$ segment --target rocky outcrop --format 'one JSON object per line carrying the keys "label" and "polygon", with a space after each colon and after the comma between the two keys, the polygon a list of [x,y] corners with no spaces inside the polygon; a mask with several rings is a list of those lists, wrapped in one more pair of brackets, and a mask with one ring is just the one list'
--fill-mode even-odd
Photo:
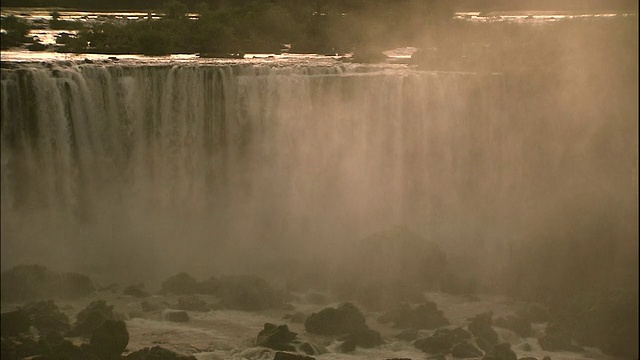
{"label": "rocky outcrop", "polygon": [[511,330],[521,337],[528,337],[532,335],[532,330],[531,321],[526,318],[515,315],[509,315],[502,318],[497,318],[495,321],[495,326]]}
{"label": "rocky outcrop", "polygon": [[118,358],[123,353],[127,346],[129,341],[129,335],[124,321],[118,320],[106,320],[102,325],[95,330],[91,336],[90,343],[90,347],[95,354],[102,359],[108,360]]}
{"label": "rocky outcrop", "polygon": [[513,350],[511,350],[511,345],[508,343],[502,343],[497,345],[496,345],[489,351],[485,355],[484,360],[518,360],[517,356]]}
{"label": "rocky outcrop", "polygon": [[291,351],[295,351],[296,349],[292,343],[295,339],[297,334],[290,331],[287,325],[277,325],[270,323],[265,323],[262,332],[261,330],[256,339],[256,345],[262,346],[276,350]]}
{"label": "rocky outcrop", "polygon": [[476,337],[476,342],[481,349],[485,351],[490,351],[496,344],[497,346],[499,340],[497,332],[492,327],[492,322],[493,312],[487,312],[485,313],[479,314],[471,318],[468,327],[469,331]]}
{"label": "rocky outcrop", "polygon": [[423,329],[435,329],[439,327],[450,325],[450,323],[444,316],[442,311],[438,310],[437,305],[433,302],[429,301],[412,308],[408,304],[404,304],[395,309],[384,314],[377,320],[384,324],[392,322],[394,327],[406,329],[406,328]]}
{"label": "rocky outcrop", "polygon": [[193,360],[197,359],[193,356],[181,355],[168,349],[158,346],[150,348],[145,348],[134,352],[124,357],[124,359],[131,360]]}
{"label": "rocky outcrop", "polygon": [[79,312],[76,317],[77,319],[68,335],[70,336],[81,336],[88,337],[107,320],[115,320],[112,306],[107,305],[104,300],[97,300],[92,302],[84,309]]}
{"label": "rocky outcrop", "polygon": [[83,275],[75,273],[60,273],[54,272],[42,266],[36,265],[18,265],[2,273],[0,281],[2,284],[1,291],[1,298],[3,302],[19,302],[49,299],[77,299],[89,295],[95,291],[95,287],[89,278]]}

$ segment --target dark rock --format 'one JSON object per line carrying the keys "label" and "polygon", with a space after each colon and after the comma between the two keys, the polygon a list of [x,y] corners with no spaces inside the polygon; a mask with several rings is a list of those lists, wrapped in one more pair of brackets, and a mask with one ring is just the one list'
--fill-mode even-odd
{"label": "dark rock", "polygon": [[70,332],[69,336],[83,336],[88,337],[107,320],[115,320],[112,306],[107,305],[104,300],[97,300],[92,302],[84,309],[78,313],[76,322]]}
{"label": "dark rock", "polygon": [[207,280],[198,283],[197,286],[197,292],[201,294],[214,295],[219,295],[221,287],[221,281],[214,277],[212,277]]}
{"label": "dark rock", "polygon": [[344,303],[337,308],[326,308],[317,313],[310,315],[305,322],[305,328],[307,332],[323,335],[338,335],[355,333],[368,328],[365,322],[365,318],[357,307],[350,303]]}
{"label": "dark rock", "polygon": [[528,319],[515,315],[510,315],[504,318],[498,318],[495,322],[496,326],[507,329],[511,330],[517,334],[521,337],[527,337],[531,336],[532,330],[531,323]]}
{"label": "dark rock", "polygon": [[162,283],[161,286],[160,294],[166,294],[170,293],[178,295],[190,294],[194,294],[198,292],[199,286],[195,278],[188,274],[183,272],[169,278]]}
{"label": "dark rock", "polygon": [[307,317],[306,316],[304,313],[300,312],[295,312],[297,313],[290,314],[286,314],[283,318],[283,319],[288,320],[293,323],[303,323],[305,322]]}
{"label": "dark rock", "polygon": [[356,343],[352,340],[347,340],[338,346],[337,350],[342,353],[347,353],[352,352],[356,350]]}
{"label": "dark rock", "polygon": [[300,350],[309,355],[321,355],[327,353],[327,350],[323,347],[313,343],[305,342],[300,346]]}
{"label": "dark rock", "polygon": [[537,358],[528,356],[529,357],[522,357],[517,360],[537,360]]}
{"label": "dark rock", "polygon": [[132,296],[138,298],[144,298],[150,296],[149,292],[144,291],[144,284],[138,284],[134,285],[131,285],[124,289],[123,294],[125,295]]}
{"label": "dark rock", "polygon": [[71,273],[61,274],[51,271],[44,267],[36,265],[20,265],[14,267],[9,270],[2,273],[0,281],[2,283],[1,292],[1,298],[3,302],[21,302],[45,299],[76,299],[92,293],[96,290],[88,277],[79,274]]}
{"label": "dark rock", "polygon": [[17,311],[6,312],[1,314],[0,317],[1,337],[5,337],[16,336],[22,333],[28,333],[30,325],[30,321],[27,315],[23,311],[15,310]]}
{"label": "dark rock", "polygon": [[258,335],[256,341],[256,345],[270,348],[276,350],[294,351],[297,349],[290,343],[295,339],[297,334],[288,330],[288,325],[282,325],[278,326],[271,323],[265,323],[262,331]]}
{"label": "dark rock", "polygon": [[178,304],[176,309],[189,311],[206,312],[210,310],[209,305],[204,301],[197,297],[192,295],[193,296],[183,296],[178,299]]}
{"label": "dark rock", "polygon": [[453,339],[449,334],[443,333],[439,333],[429,337],[421,339],[419,339],[414,342],[414,346],[418,348],[427,353],[433,354],[446,353],[450,353],[454,344]]}
{"label": "dark rock", "polygon": [[493,312],[487,312],[485,313],[479,314],[474,317],[470,319],[471,322],[468,327],[470,332],[477,338],[483,340],[477,341],[478,346],[485,351],[491,349],[498,344],[498,335],[496,331],[492,328],[492,320]]}
{"label": "dark rock", "polygon": [[220,290],[221,304],[224,308],[233,310],[254,311],[258,311],[273,308],[283,308],[285,304],[283,303],[281,294],[274,289],[263,279],[256,276],[232,276],[220,278]]}
{"label": "dark rock", "polygon": [[545,356],[545,358],[544,356],[542,360],[551,360],[551,357],[549,356]]}
{"label": "dark rock", "polygon": [[167,321],[176,322],[187,322],[190,320],[188,315],[186,311],[180,310],[165,310],[163,313],[163,320]]}
{"label": "dark rock", "polygon": [[517,360],[517,356],[513,350],[511,350],[511,345],[508,343],[502,343],[495,346],[488,352],[486,354],[483,360]]}
{"label": "dark rock", "polygon": [[475,358],[483,356],[483,352],[471,344],[466,342],[457,344],[453,347],[452,352],[452,356],[455,358]]}
{"label": "dark rock", "polygon": [[277,351],[279,352],[276,352],[273,360],[315,360],[315,358],[308,356],[285,352]]}
{"label": "dark rock", "polygon": [[413,309],[407,304],[402,304],[399,307],[384,314],[378,319],[379,322],[384,323],[393,322],[395,327],[400,328],[433,329],[443,326],[447,326],[451,323],[446,319],[441,311],[437,309],[437,305],[433,302],[430,301],[419,305]]}
{"label": "dark rock", "polygon": [[520,348],[524,351],[532,351],[532,348],[530,344],[528,343],[524,343]]}
{"label": "dark rock", "polygon": [[65,332],[69,330],[70,326],[68,316],[62,313],[52,300],[46,301],[32,302],[18,309],[29,318],[30,324],[40,331],[43,332]]}
{"label": "dark rock", "polygon": [[388,59],[388,56],[381,51],[375,49],[363,48],[359,48],[354,51],[352,59],[354,62],[365,63],[377,63],[382,62]]}
{"label": "dark rock", "polygon": [[124,359],[131,360],[196,360],[195,356],[181,355],[176,353],[170,350],[158,346],[150,348],[145,348],[127,355]]}
{"label": "dark rock", "polygon": [[418,330],[416,329],[406,329],[401,332],[395,336],[398,339],[406,341],[412,341],[418,338]]}
{"label": "dark rock", "polygon": [[126,328],[124,321],[118,320],[106,320],[103,324],[94,331],[90,340],[90,345],[96,355],[103,359],[113,359],[119,357],[126,348],[129,341],[129,334]]}
{"label": "dark rock", "polygon": [[546,351],[571,351],[578,352],[583,350],[580,346],[574,345],[570,336],[562,333],[553,332],[551,333],[545,334],[538,338],[538,342],[541,348]]}

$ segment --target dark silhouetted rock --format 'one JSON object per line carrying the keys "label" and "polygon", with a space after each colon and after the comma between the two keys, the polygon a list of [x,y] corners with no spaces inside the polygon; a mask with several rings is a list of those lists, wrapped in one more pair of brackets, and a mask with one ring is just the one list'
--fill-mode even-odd
{"label": "dark silhouetted rock", "polygon": [[496,331],[492,328],[492,320],[493,312],[487,312],[485,313],[479,314],[470,319],[470,323],[468,327],[470,332],[477,338],[477,343],[480,348],[485,351],[491,350],[494,346],[498,344],[498,335]]}
{"label": "dark silhouetted rock", "polygon": [[176,309],[189,311],[206,312],[210,310],[209,306],[206,302],[199,298],[193,295],[188,296],[183,296],[178,299],[178,304]]}
{"label": "dark silhouetted rock", "polygon": [[134,352],[124,357],[124,359],[131,360],[197,360],[194,356],[181,355],[174,352],[165,348],[158,346],[150,348],[145,348]]}
{"label": "dark silhouetted rock", "polygon": [[452,352],[452,356],[455,358],[464,358],[462,359],[471,358],[475,358],[483,356],[483,352],[471,344],[466,342],[457,344],[453,347]]}
{"label": "dark silhouetted rock", "polygon": [[524,351],[532,351],[532,348],[530,344],[528,343],[524,343],[520,348]]}
{"label": "dark silhouetted rock", "polygon": [[197,291],[199,294],[214,295],[219,295],[221,288],[221,281],[214,277],[208,279],[197,284]]}
{"label": "dark silhouetted rock", "polygon": [[300,312],[295,312],[297,313],[290,314],[286,314],[283,318],[283,319],[288,320],[293,323],[303,323],[305,322],[307,317],[304,313]]}
{"label": "dark silhouetted rock", "polygon": [[1,314],[0,317],[1,337],[5,337],[16,336],[22,333],[28,333],[30,325],[30,321],[27,315],[23,311],[15,310],[17,311],[6,312]]}
{"label": "dark silhouetted rock", "polygon": [[123,294],[125,295],[132,296],[138,298],[144,298],[150,296],[149,292],[144,291],[144,284],[138,284],[134,285],[131,285],[124,289]]}
{"label": "dark silhouetted rock", "polygon": [[43,332],[66,332],[70,328],[68,316],[61,312],[55,303],[51,300],[47,301],[42,301],[29,303],[23,307],[18,309],[30,319],[30,324],[40,331]]}
{"label": "dark silhouetted rock", "polygon": [[106,320],[102,325],[95,330],[91,336],[90,345],[95,354],[104,359],[111,359],[118,358],[127,347],[129,340],[129,334],[126,328],[124,321],[118,320]]}
{"label": "dark silhouetted rock", "polygon": [[114,320],[113,306],[107,305],[104,300],[97,300],[92,302],[84,309],[79,312],[76,318],[77,319],[70,333],[71,336],[83,336],[88,337],[107,320]]}
{"label": "dark silhouetted rock", "polygon": [[280,326],[270,323],[265,323],[262,331],[258,335],[256,341],[256,345],[267,347],[275,350],[294,351],[297,349],[290,343],[295,339],[297,334],[288,330],[288,325],[280,325]]}
{"label": "dark silhouetted rock", "polygon": [[170,294],[168,293],[179,295],[189,294],[193,294],[197,293],[199,289],[199,285],[194,277],[188,274],[183,272],[171,277],[164,281],[161,285],[160,294]]}
{"label": "dark silhouetted rock", "polygon": [[386,61],[389,57],[382,52],[376,49],[360,48],[355,50],[352,57],[352,61],[360,63],[378,63]]}
{"label": "dark silhouetted rock", "polygon": [[282,295],[274,289],[263,279],[256,276],[232,276],[228,277],[224,277],[220,279],[220,292],[221,304],[224,308],[233,310],[254,311],[258,311],[273,308],[278,308],[283,309],[285,305],[282,300]]}
{"label": "dark silhouetted rock", "polygon": [[522,357],[517,360],[537,360],[537,358],[528,356],[526,357]]}
{"label": "dark silhouetted rock", "polygon": [[356,350],[356,345],[355,341],[351,340],[345,340],[344,342],[340,344],[337,348],[338,351],[342,353],[348,353],[352,352]]}
{"label": "dark silhouetted rock", "polygon": [[176,322],[187,322],[190,320],[188,315],[186,311],[180,310],[164,310],[162,316],[163,314],[163,320],[167,321]]}
{"label": "dark silhouetted rock", "polygon": [[444,316],[442,311],[438,310],[437,305],[433,302],[429,301],[419,305],[412,309],[408,304],[402,304],[397,308],[382,315],[378,320],[382,323],[393,322],[394,327],[401,328],[430,329],[436,329],[436,328],[449,325],[450,323]]}
{"label": "dark silhouetted rock", "polygon": [[20,265],[14,267],[9,270],[2,273],[1,278],[1,298],[3,302],[20,302],[47,299],[76,299],[93,293],[95,289],[92,283],[88,277],[74,273],[65,273],[61,274],[51,271],[44,267],[37,265]]}
{"label": "dark silhouetted rock", "polygon": [[566,334],[558,333],[553,333],[545,334],[538,338],[538,342],[541,348],[546,351],[572,351],[576,352],[584,350],[580,346],[574,345],[570,336]]}
{"label": "dark silhouetted rock", "polygon": [[454,344],[453,339],[451,335],[446,333],[437,333],[432,336],[425,338],[416,340],[413,345],[418,348],[427,353],[434,354],[447,353],[451,352],[451,350]]}
{"label": "dark silhouetted rock", "polygon": [[305,322],[305,328],[307,332],[323,335],[334,335],[351,334],[368,329],[363,315],[357,307],[350,303],[344,303],[337,308],[326,308],[317,313],[310,315]]}
{"label": "dark silhouetted rock", "polygon": [[327,350],[323,347],[319,345],[313,343],[305,342],[300,346],[300,350],[309,355],[321,355],[327,353]]}
{"label": "dark silhouetted rock", "polygon": [[513,350],[511,350],[511,345],[508,343],[502,343],[495,346],[489,351],[485,355],[484,360],[517,360],[517,356]]}
{"label": "dark silhouetted rock", "polygon": [[521,337],[527,337],[531,336],[532,330],[531,323],[528,319],[515,315],[510,315],[504,318],[500,318],[496,319],[495,324],[498,328],[499,327],[511,330],[517,334]]}
{"label": "dark silhouetted rock", "polygon": [[427,360],[446,360],[446,356],[443,354],[435,354],[437,355],[432,355],[427,357]]}
{"label": "dark silhouetted rock", "polygon": [[277,352],[276,352],[273,360],[315,360],[315,358],[308,356],[297,354],[287,352],[283,352],[279,351]]}

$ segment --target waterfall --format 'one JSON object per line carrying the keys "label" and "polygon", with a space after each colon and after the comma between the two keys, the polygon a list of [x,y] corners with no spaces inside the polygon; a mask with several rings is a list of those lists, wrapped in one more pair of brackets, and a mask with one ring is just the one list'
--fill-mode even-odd
{"label": "waterfall", "polygon": [[611,216],[616,224],[624,224],[637,208],[637,151],[637,118],[629,120],[630,106],[623,98],[611,103],[606,95],[596,101],[567,79],[542,76],[534,79],[516,75],[418,71],[405,68],[346,65],[327,66],[183,65],[46,65],[33,64],[2,68],[2,267],[24,262],[75,264],[87,271],[105,271],[115,264],[128,266],[118,272],[190,269],[194,271],[240,266],[293,256],[338,255],[350,240],[401,223],[438,242],[470,252],[507,251],[508,243],[527,237],[556,210],[577,196]]}

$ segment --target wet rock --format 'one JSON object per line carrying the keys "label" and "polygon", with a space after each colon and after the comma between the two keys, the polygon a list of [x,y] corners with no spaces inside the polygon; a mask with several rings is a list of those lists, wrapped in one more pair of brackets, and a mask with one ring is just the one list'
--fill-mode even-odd
{"label": "wet rock", "polygon": [[1,294],[1,298],[3,302],[21,302],[45,299],[76,299],[93,293],[95,289],[91,281],[88,277],[74,273],[66,273],[60,274],[38,265],[18,265],[2,273],[0,281],[3,284],[0,290]]}
{"label": "wet rock", "polygon": [[337,350],[342,353],[348,353],[352,352],[356,350],[356,343],[352,340],[346,340],[337,347]]}
{"label": "wet rock", "polygon": [[378,63],[386,61],[389,57],[382,52],[376,49],[364,48],[360,48],[355,50],[352,57],[352,61],[360,63]]}
{"label": "wet rock", "polygon": [[444,333],[437,333],[432,336],[425,338],[416,340],[414,343],[414,346],[429,354],[434,354],[447,353],[451,352],[452,348],[454,344],[453,339],[450,334]]}
{"label": "wet rock", "polygon": [[17,311],[6,312],[1,314],[0,317],[1,337],[6,338],[4,337],[16,336],[22,333],[28,333],[30,325],[30,321],[26,314],[22,311],[16,310]]}
{"label": "wet rock", "polygon": [[531,321],[525,318],[515,315],[510,315],[503,318],[496,319],[495,324],[498,328],[499,327],[511,330],[517,334],[521,337],[527,337],[531,336],[532,330]]}
{"label": "wet rock", "polygon": [[511,350],[511,345],[508,343],[502,343],[495,346],[489,351],[486,354],[483,360],[517,360],[517,356],[513,350]]}
{"label": "wet rock", "polygon": [[283,303],[281,294],[270,286],[265,280],[256,276],[231,276],[229,277],[224,277],[220,279],[220,292],[221,304],[224,308],[233,310],[254,311],[258,311],[273,308],[284,308],[285,304]]}
{"label": "wet rock", "polygon": [[280,325],[280,326],[270,323],[265,323],[262,331],[258,335],[256,341],[256,345],[270,348],[276,350],[294,351],[297,349],[290,343],[295,339],[297,334],[288,330],[288,325]]}
{"label": "wet rock", "polygon": [[517,360],[537,360],[537,358],[528,356],[529,357],[522,357]]}
{"label": "wet rock", "polygon": [[183,272],[173,276],[164,281],[161,285],[160,294],[170,294],[168,293],[179,295],[190,294],[194,294],[198,292],[199,286],[195,278],[188,274]]}
{"label": "wet rock", "polygon": [[446,360],[446,356],[443,354],[435,354],[437,355],[432,355],[427,357],[427,360]]}
{"label": "wet rock", "polygon": [[363,315],[357,307],[350,303],[345,303],[336,308],[326,308],[317,313],[310,315],[305,322],[305,330],[311,333],[323,335],[338,335],[355,333],[362,330],[368,329]]}
{"label": "wet rock", "polygon": [[163,319],[163,320],[167,321],[176,322],[187,322],[190,320],[188,315],[186,311],[180,310],[165,310],[162,315]]}
{"label": "wet rock", "polygon": [[40,331],[43,332],[66,332],[70,328],[68,316],[61,312],[53,300],[43,301],[30,303],[18,309],[29,318],[30,324]]}
{"label": "wet rock", "polygon": [[315,358],[308,356],[285,352],[278,351],[275,355],[273,360],[315,360]]}
{"label": "wet rock", "polygon": [[541,348],[546,351],[571,351],[578,352],[583,350],[580,346],[574,345],[571,338],[569,335],[560,333],[549,333],[545,334],[538,338],[538,342]]}
{"label": "wet rock", "polygon": [[206,312],[210,310],[209,306],[206,302],[201,299],[197,297],[192,295],[193,296],[183,296],[178,299],[178,304],[176,309],[181,310],[201,312]]}
{"label": "wet rock", "polygon": [[221,287],[221,281],[214,277],[208,279],[198,283],[197,286],[197,292],[201,294],[212,295],[219,295]]}
{"label": "wet rock", "polygon": [[107,320],[115,320],[112,306],[107,305],[104,300],[97,300],[92,302],[84,309],[79,312],[75,323],[69,334],[71,336],[83,336],[88,337]]}
{"label": "wet rock", "polygon": [[470,332],[477,338],[477,343],[479,347],[485,351],[488,351],[498,344],[498,335],[496,331],[492,328],[492,320],[493,312],[487,312],[485,313],[479,314],[469,320],[471,321],[468,327]]}
{"label": "wet rock", "polygon": [[418,330],[416,329],[406,329],[401,332],[395,336],[398,339],[406,341],[412,341],[418,338]]}
{"label": "wet rock", "polygon": [[139,283],[141,284],[131,285],[124,289],[123,294],[125,295],[132,296],[138,298],[144,298],[150,296],[149,292],[144,291],[144,284]]}
{"label": "wet rock", "polygon": [[103,359],[113,359],[119,357],[126,348],[129,341],[129,334],[126,328],[124,321],[118,320],[106,320],[102,325],[95,330],[91,336],[90,345],[94,353]]}
{"label": "wet rock", "polygon": [[168,349],[158,346],[150,348],[145,348],[134,352],[124,357],[124,359],[131,360],[196,360],[195,356],[181,355]]}
{"label": "wet rock", "polygon": [[305,342],[300,346],[300,350],[309,355],[321,355],[327,353],[327,350],[323,347],[319,345],[313,343]]}
{"label": "wet rock", "polygon": [[438,310],[437,305],[433,302],[429,301],[412,309],[408,304],[402,304],[399,307],[384,314],[378,319],[379,322],[384,323],[393,322],[393,326],[399,328],[431,329],[435,329],[439,327],[449,325],[450,323],[444,316],[442,311]]}
{"label": "wet rock", "polygon": [[471,344],[466,342],[457,344],[453,347],[452,352],[452,356],[455,358],[475,358],[483,356],[483,352]]}
{"label": "wet rock", "polygon": [[530,344],[528,343],[524,343],[520,348],[524,351],[532,351],[532,348]]}
{"label": "wet rock", "polygon": [[301,312],[295,312],[297,313],[290,314],[286,314],[283,318],[283,319],[288,320],[293,323],[304,323],[306,319],[307,318],[305,314]]}

